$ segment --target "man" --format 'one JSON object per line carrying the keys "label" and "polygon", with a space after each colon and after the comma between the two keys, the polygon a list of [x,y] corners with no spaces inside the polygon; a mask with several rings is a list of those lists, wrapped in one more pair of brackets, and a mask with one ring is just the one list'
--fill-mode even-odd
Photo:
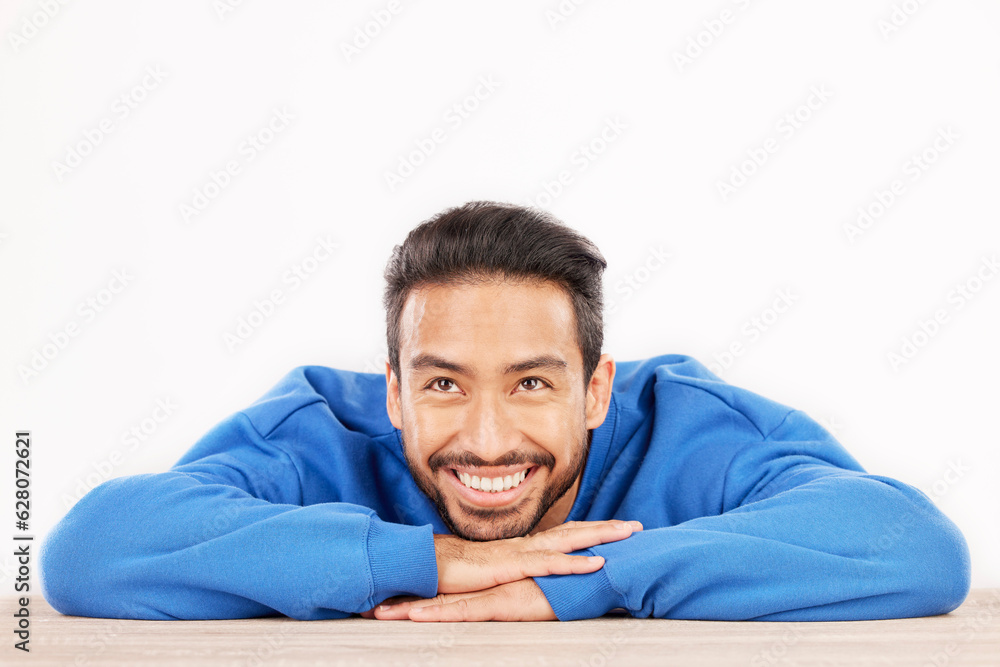
{"label": "man", "polygon": [[472,202],[443,212],[412,230],[385,268],[388,359],[383,377],[307,365],[294,370],[258,402],[218,424],[167,472],[108,479],[79,501],[45,539],[41,556],[43,590],[52,607],[65,614],[158,619],[213,619],[283,614],[300,619],[327,619],[359,614],[372,619],[455,620],[567,620],[595,617],[619,608],[636,617],[740,620],[850,620],[933,615],[954,610],[969,593],[969,549],[958,529],[917,488],[867,472],[808,415],[723,382],[690,356],[669,355],[617,364],[602,348],[602,255],[592,243],[542,211],[491,202]]}

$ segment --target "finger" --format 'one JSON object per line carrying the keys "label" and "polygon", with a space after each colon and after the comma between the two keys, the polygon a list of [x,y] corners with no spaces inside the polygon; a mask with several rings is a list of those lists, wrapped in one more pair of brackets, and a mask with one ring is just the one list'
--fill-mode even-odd
{"label": "finger", "polygon": [[374,611],[375,618],[379,620],[406,620],[408,617],[408,611],[413,603],[409,602],[404,602],[391,605],[379,605]]}
{"label": "finger", "polygon": [[525,553],[521,553],[519,557],[504,564],[502,570],[498,570],[493,586],[500,585],[525,579],[531,577],[538,577],[559,574],[584,574],[594,572],[602,568],[605,562],[602,556],[571,555],[556,551],[530,551]]}
{"label": "finger", "polygon": [[535,582],[528,580],[502,585],[490,591],[450,596],[438,596],[444,601],[427,604],[414,604],[409,611],[409,618],[414,621],[423,622],[471,622],[494,621],[551,621],[557,619],[550,605]]}
{"label": "finger", "polygon": [[584,574],[594,572],[602,568],[606,559],[600,556],[570,555],[555,551],[546,552],[535,552],[535,558],[524,567],[524,577],[546,576],[550,574]]}
{"label": "finger", "polygon": [[603,524],[611,524],[613,525],[625,523],[631,523],[634,529],[637,528],[641,530],[642,527],[641,522],[634,520],[630,521],[617,519],[610,519],[612,520],[594,521],[569,521],[559,525],[558,527],[581,528]]}
{"label": "finger", "polygon": [[410,620],[421,622],[477,622],[497,620],[516,620],[511,617],[511,610],[499,604],[499,596],[492,594],[484,594],[478,596],[460,599],[443,604],[435,604],[419,606],[413,606],[409,611]]}
{"label": "finger", "polygon": [[[417,601],[423,599],[416,596],[396,596],[385,599],[381,604],[370,610],[361,614],[362,617],[383,620],[392,620],[396,618],[406,619],[405,615],[400,616],[385,613],[392,607],[412,601]],[[379,615],[379,610],[383,611],[382,615]]]}
{"label": "finger", "polygon": [[528,548],[538,548],[559,551],[564,553],[587,548],[601,544],[620,540],[629,537],[633,532],[642,530],[642,524],[637,521],[610,520],[599,522],[573,522],[573,525],[564,524],[535,535],[528,538]]}
{"label": "finger", "polygon": [[409,611],[413,608],[453,601],[461,596],[467,596],[476,594],[474,593],[467,593],[465,594],[457,594],[439,595],[433,598],[413,598],[392,604],[384,604],[380,605],[373,610],[375,617],[380,620],[407,620]]}

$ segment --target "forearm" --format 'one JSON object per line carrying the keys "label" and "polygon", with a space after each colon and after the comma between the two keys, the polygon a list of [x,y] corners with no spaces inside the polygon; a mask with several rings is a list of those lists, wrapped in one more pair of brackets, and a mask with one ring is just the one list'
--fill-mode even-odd
{"label": "forearm", "polygon": [[598,616],[618,606],[639,617],[732,620],[842,620],[920,616],[944,613],[958,606],[967,594],[969,583],[968,549],[958,529],[915,489],[894,481],[852,471],[832,470],[801,485],[718,515],[699,518],[671,527],[644,530],[626,542],[598,545],[585,552],[606,557],[605,567],[593,574],[536,579],[560,620]]}
{"label": "forearm", "polygon": [[267,502],[231,485],[202,483],[189,474],[169,472],[112,479],[93,490],[78,503],[46,538],[42,551],[42,577],[47,599],[59,611],[75,615],[135,618],[238,618],[282,614],[301,619],[340,618],[366,609],[393,595],[433,595],[437,586],[431,526],[404,526],[381,521],[368,508],[342,503],[325,503],[305,507]]}

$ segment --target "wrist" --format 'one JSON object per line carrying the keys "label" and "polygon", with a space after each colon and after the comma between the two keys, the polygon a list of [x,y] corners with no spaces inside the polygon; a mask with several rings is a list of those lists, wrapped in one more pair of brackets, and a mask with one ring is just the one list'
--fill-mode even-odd
{"label": "wrist", "polygon": [[455,561],[461,558],[465,540],[453,535],[445,534],[434,534],[433,538],[438,578],[438,593],[465,592],[458,590],[452,590],[452,578]]}
{"label": "wrist", "polygon": [[[625,600],[613,584],[606,565],[600,569],[586,574],[554,575],[535,577],[535,582],[541,590],[557,618],[562,621],[597,618],[616,608],[627,609]],[[583,550],[584,554],[591,555],[593,551]]]}

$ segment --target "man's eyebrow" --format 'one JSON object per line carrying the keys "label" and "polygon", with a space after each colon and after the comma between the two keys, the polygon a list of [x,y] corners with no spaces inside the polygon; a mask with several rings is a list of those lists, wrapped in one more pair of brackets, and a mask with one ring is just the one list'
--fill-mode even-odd
{"label": "man's eyebrow", "polygon": [[413,371],[418,372],[427,369],[437,368],[438,369],[448,370],[458,374],[465,375],[471,377],[475,375],[464,365],[449,361],[439,356],[427,353],[421,353],[412,358],[409,364],[409,368]]}
{"label": "man's eyebrow", "polygon": [[[507,375],[538,369],[564,374],[569,366],[566,361],[554,355],[541,355],[506,365],[501,370],[502,374]],[[409,364],[409,368],[415,372],[433,368],[446,370],[469,377],[475,378],[475,373],[466,366],[429,353],[422,353],[414,357]]]}
{"label": "man's eyebrow", "polygon": [[520,373],[531,370],[546,370],[558,373],[565,373],[568,367],[568,365],[566,361],[558,357],[550,355],[540,355],[535,357],[507,365],[502,371],[504,375]]}

